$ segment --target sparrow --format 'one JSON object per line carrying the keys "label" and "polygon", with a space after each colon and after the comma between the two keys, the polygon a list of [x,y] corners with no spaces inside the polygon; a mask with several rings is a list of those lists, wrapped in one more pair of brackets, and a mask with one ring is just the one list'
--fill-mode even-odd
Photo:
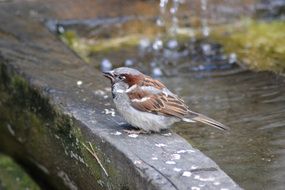
{"label": "sparrow", "polygon": [[159,132],[162,130],[170,128],[175,122],[200,122],[219,129],[224,130],[228,129],[228,127],[219,122],[212,119],[202,114],[190,110],[183,100],[173,93],[161,82],[146,75],[135,69],[126,67],[121,67],[107,72],[103,72],[104,76],[110,79],[112,87],[112,97],[117,110],[129,124],[136,128],[139,128],[141,132]]}

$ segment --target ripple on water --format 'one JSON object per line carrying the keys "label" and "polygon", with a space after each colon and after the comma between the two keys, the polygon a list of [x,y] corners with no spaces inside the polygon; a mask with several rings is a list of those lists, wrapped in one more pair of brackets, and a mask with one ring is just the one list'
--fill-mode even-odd
{"label": "ripple on water", "polygon": [[201,112],[229,126],[231,129],[227,134],[205,126],[198,128],[192,124],[193,127],[183,124],[178,124],[174,130],[188,140],[196,147],[212,158],[214,161],[242,187],[249,189],[261,189],[268,187],[275,189],[281,188],[284,184],[284,180],[277,176],[284,176],[285,158],[285,143],[284,139],[285,135],[285,79],[269,73],[257,73],[246,72],[238,74],[215,78],[201,78],[199,79],[191,77],[185,78],[173,78],[164,80],[171,89],[175,89],[179,85],[179,94],[184,97],[186,104],[190,106],[193,110]]}

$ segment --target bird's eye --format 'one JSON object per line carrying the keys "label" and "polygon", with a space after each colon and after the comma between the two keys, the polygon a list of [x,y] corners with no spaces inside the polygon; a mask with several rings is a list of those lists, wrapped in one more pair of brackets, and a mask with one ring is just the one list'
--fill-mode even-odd
{"label": "bird's eye", "polygon": [[124,80],[126,77],[122,75],[120,75],[117,77],[121,80]]}

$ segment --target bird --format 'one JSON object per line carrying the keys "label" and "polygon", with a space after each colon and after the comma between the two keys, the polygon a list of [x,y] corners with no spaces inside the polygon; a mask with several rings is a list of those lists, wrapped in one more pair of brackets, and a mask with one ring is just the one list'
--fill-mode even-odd
{"label": "bird", "polygon": [[126,132],[135,133],[134,131],[139,131],[136,133],[146,133],[159,132],[163,130],[168,129],[176,122],[186,122],[190,123],[195,122],[200,122],[219,129],[222,130],[228,130],[229,128],[223,124],[204,115],[191,110],[180,97],[172,92],[160,81],[142,73],[134,68],[124,67],[120,67],[113,70],[103,72],[103,75],[111,80],[111,88],[113,101],[117,110],[128,123],[139,130],[126,130]]}

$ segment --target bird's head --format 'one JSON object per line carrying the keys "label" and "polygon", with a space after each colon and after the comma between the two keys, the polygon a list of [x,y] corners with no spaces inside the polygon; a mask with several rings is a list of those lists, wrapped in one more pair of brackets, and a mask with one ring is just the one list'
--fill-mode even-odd
{"label": "bird's head", "polygon": [[110,71],[104,72],[103,73],[104,76],[110,79],[112,85],[116,84],[117,83],[123,83],[127,85],[129,87],[140,82],[144,79],[144,74],[135,69],[130,68],[126,67],[121,67]]}

